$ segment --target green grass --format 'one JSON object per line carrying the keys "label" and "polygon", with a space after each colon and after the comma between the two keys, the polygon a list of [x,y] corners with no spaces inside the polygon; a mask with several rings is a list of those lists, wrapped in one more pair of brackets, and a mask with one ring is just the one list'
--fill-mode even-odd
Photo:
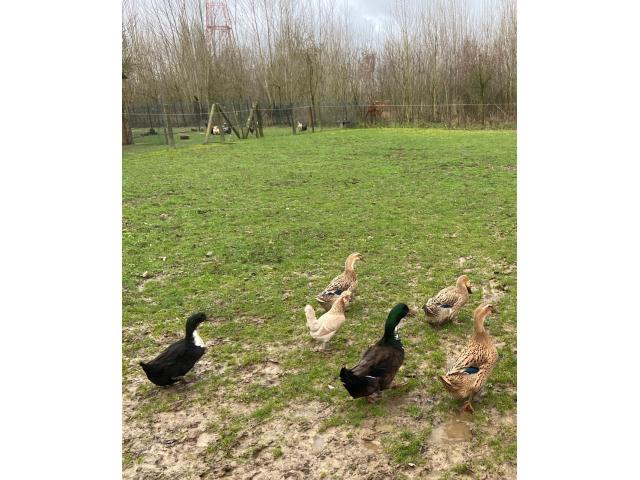
{"label": "green grass", "polygon": [[[182,333],[187,315],[201,309],[217,320],[200,328],[202,338],[211,345],[205,355],[215,367],[225,366],[224,374],[213,373],[197,380],[179,395],[140,386],[138,415],[146,418],[177,404],[214,403],[210,393],[225,388],[225,400],[251,407],[251,414],[229,413],[225,435],[214,451],[232,451],[244,421],[259,424],[285,411],[290,404],[315,400],[333,407],[332,415],[322,421],[324,429],[344,425],[354,429],[368,420],[395,415],[394,403],[415,391],[434,396],[434,409],[411,406],[400,409],[416,426],[390,447],[392,459],[401,462],[420,457],[424,433],[433,415],[456,411],[461,405],[447,396],[432,378],[443,370],[449,354],[444,336],[450,344],[464,344],[471,330],[471,313],[482,297],[482,291],[474,293],[458,322],[433,331],[420,315],[407,320],[400,332],[407,351],[405,365],[399,375],[408,384],[404,388],[388,392],[377,406],[350,399],[337,379],[340,366],[356,364],[363,350],[381,336],[387,311],[398,301],[418,306],[439,289],[452,284],[465,268],[475,286],[488,285],[491,279],[507,290],[496,314],[487,321],[487,329],[504,344],[486,396],[477,406],[473,421],[480,427],[489,423],[488,412],[497,409],[499,415],[513,414],[516,404],[516,271],[516,136],[514,131],[458,131],[404,128],[372,128],[289,135],[286,129],[266,129],[264,138],[202,145],[199,133],[173,150],[161,145],[161,137],[138,139],[146,143],[123,148],[123,379],[125,386],[138,371],[137,360],[152,357]],[[305,326],[303,308],[341,270],[347,254],[361,251],[366,260],[358,265],[359,295],[349,311],[347,321],[329,345],[329,354],[316,353]],[[249,367],[259,368],[268,359],[276,360],[283,371],[274,385],[262,381],[259,369],[252,383],[237,383]],[[515,431],[504,433],[504,449],[488,446],[500,461],[515,461]],[[458,257],[468,258],[461,268]]]}
{"label": "green grass", "polygon": [[410,463],[417,464],[421,463],[422,457],[422,450],[429,433],[430,429],[418,433],[408,430],[402,430],[399,434],[395,435],[391,438],[386,440],[385,444],[385,448],[395,462],[399,464],[408,464]]}

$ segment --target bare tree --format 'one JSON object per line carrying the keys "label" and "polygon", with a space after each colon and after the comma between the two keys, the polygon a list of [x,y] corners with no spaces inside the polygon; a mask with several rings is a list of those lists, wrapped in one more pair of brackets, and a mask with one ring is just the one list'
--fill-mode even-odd
{"label": "bare tree", "polygon": [[[191,109],[193,97],[247,110],[255,100],[274,109],[273,115],[283,120],[282,112],[291,105],[311,107],[311,116],[326,123],[346,115],[348,105],[367,105],[376,101],[400,107],[385,107],[385,113],[402,123],[444,120],[451,123],[478,121],[484,123],[499,112],[508,117],[516,112],[511,106],[516,100],[516,0],[486,0],[481,4],[472,0],[395,0],[391,3],[386,28],[380,31],[354,28],[353,14],[342,0],[230,0],[232,41],[213,40],[206,35],[205,0],[126,0],[123,12],[123,70],[126,58],[130,65],[126,89],[128,100],[137,104],[170,102],[182,112]],[[335,105],[344,105],[343,113]],[[352,111],[366,112],[366,107]]]}

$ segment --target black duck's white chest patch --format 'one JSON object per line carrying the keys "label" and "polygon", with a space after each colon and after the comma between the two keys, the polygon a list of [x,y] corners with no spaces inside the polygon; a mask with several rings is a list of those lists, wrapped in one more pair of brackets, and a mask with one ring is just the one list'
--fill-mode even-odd
{"label": "black duck's white chest patch", "polygon": [[194,330],[193,335],[193,340],[195,345],[199,347],[203,347],[205,346],[203,341],[197,332],[197,330]]}

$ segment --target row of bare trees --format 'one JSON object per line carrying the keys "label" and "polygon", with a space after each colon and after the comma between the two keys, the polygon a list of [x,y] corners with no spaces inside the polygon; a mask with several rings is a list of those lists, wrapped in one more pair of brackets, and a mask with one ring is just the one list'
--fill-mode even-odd
{"label": "row of bare trees", "polygon": [[487,121],[487,112],[502,112],[506,118],[515,118],[516,86],[516,0],[471,1],[467,0],[390,1],[383,25],[378,29],[359,27],[345,0],[230,0],[229,4],[232,30],[230,36],[218,31],[212,37],[206,33],[206,0],[123,0],[123,62],[124,102],[129,103],[191,102],[198,101],[245,105],[258,100],[263,106],[312,105],[312,115],[324,105],[367,105],[377,101],[396,106],[396,121],[409,123],[419,121]]}

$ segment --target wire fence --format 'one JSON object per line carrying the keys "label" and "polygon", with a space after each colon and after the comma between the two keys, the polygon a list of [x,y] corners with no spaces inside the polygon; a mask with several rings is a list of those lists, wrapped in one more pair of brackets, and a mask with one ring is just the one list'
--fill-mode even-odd
{"label": "wire fence", "polygon": [[[314,107],[303,104],[273,105],[258,104],[265,127],[280,126],[295,129],[299,122],[308,128],[312,127],[319,129],[359,127],[366,126],[425,126],[431,124],[442,124],[449,127],[463,127],[473,125],[516,124],[516,103],[460,103],[438,104],[396,104],[375,102],[371,104],[351,104],[345,103],[319,104]],[[129,127],[139,129],[162,129],[165,125],[165,115],[170,127],[204,130],[207,126],[211,104],[204,102],[174,102],[163,105],[159,104],[126,104],[123,114],[127,120]],[[234,103],[221,103],[220,105],[232,124],[240,129],[244,128],[251,111],[251,106]],[[219,119],[215,117],[214,124],[219,123]]]}
{"label": "wire fence", "polygon": [[[258,102],[257,108],[260,112],[253,112],[249,106],[230,103],[219,105],[229,123],[216,112],[212,118],[211,138],[206,133],[212,104],[200,102],[175,102],[170,103],[126,104],[123,113],[123,145],[133,143],[174,145],[176,139],[189,143],[198,142],[201,135],[205,135],[205,141],[225,141],[225,134],[235,133],[240,138],[246,138],[251,134],[262,136],[262,127],[285,127],[273,130],[270,134],[300,133],[304,131],[319,131],[338,128],[399,126],[412,126],[416,127],[443,126],[447,128],[502,127],[516,127],[516,103],[488,104],[482,103],[420,104],[397,104],[378,102],[370,104],[320,104],[315,106],[298,104],[264,106]],[[261,118],[260,129],[255,118]]]}

